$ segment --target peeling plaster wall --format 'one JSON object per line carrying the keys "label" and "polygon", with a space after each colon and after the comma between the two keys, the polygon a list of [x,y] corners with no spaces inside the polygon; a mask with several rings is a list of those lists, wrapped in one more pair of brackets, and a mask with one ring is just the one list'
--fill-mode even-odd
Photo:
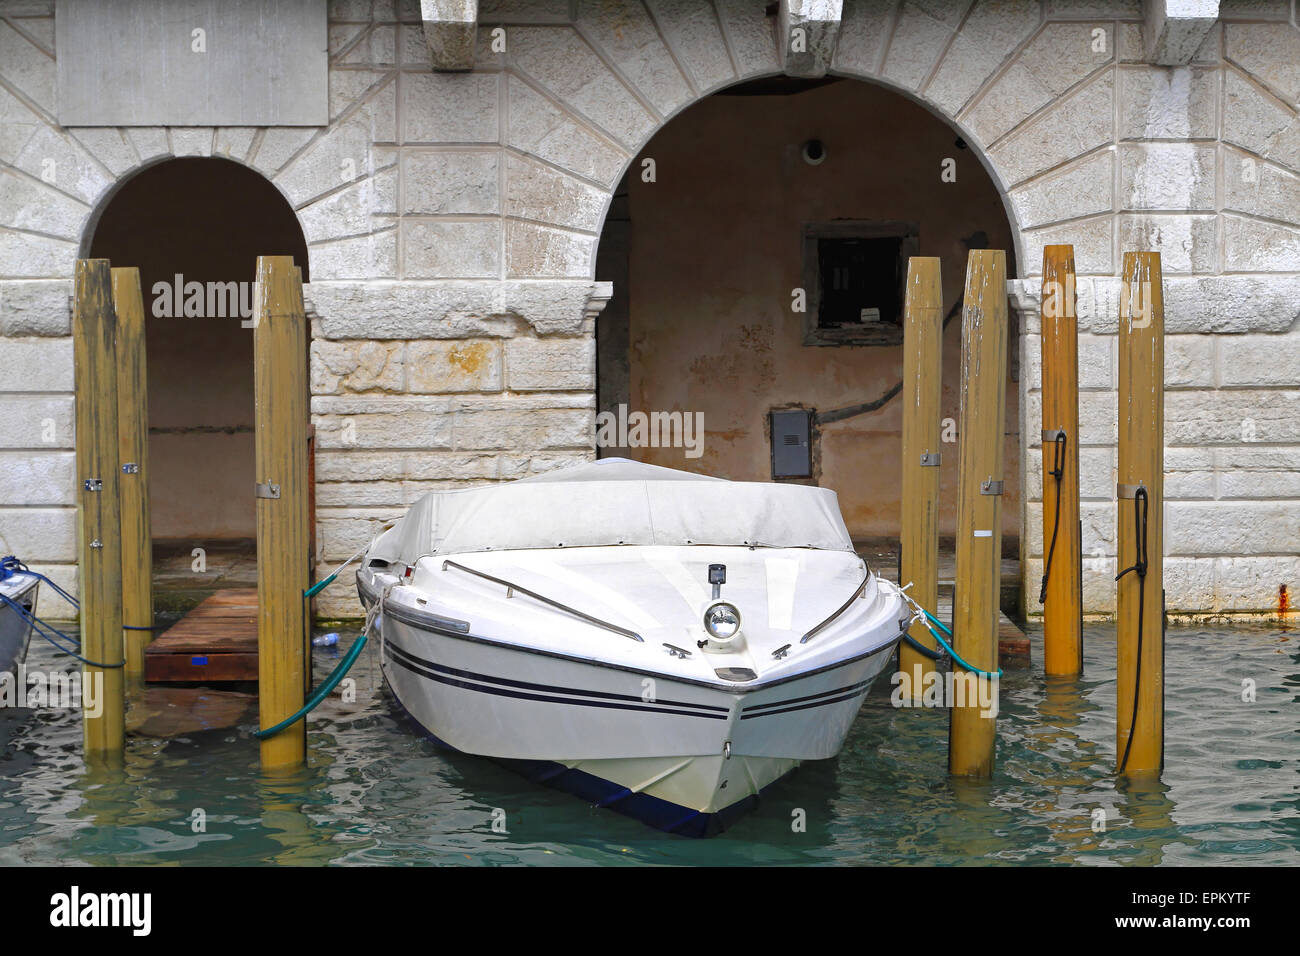
{"label": "peeling plaster wall", "polygon": [[[706,431],[702,458],[685,458],[683,449],[635,449],[636,458],[743,480],[771,480],[770,442],[765,432],[768,409],[794,404],[825,411],[875,399],[902,379],[902,346],[804,346],[804,315],[791,311],[791,290],[804,284],[802,225],[844,219],[909,221],[919,224],[920,255],[941,257],[945,312],[962,296],[968,247],[963,238],[984,232],[989,248],[1011,249],[1011,231],[997,190],[971,152],[955,147],[956,133],[924,108],[881,86],[846,80],[789,96],[713,96],[672,119],[642,151],[656,160],[656,182],[630,175],[631,408],[702,412]],[[819,427],[818,484],[834,489],[854,538],[898,536],[902,399],[874,412]],[[1015,384],[1008,385],[1004,530],[1013,537],[1019,532],[1017,400]],[[949,325],[944,340],[942,416],[959,419],[960,316]],[[945,445],[940,534],[955,534],[957,444]],[[802,143],[815,136],[824,142],[828,158],[812,167],[800,157]],[[940,182],[941,162],[956,158],[957,182]]]}

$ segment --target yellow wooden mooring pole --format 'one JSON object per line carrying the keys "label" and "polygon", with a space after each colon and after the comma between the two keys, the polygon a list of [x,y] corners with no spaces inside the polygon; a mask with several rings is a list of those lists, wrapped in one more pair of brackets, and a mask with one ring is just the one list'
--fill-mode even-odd
{"label": "yellow wooden mooring pole", "polygon": [[[304,703],[310,661],[305,592],[309,584],[306,432],[309,420],[307,373],[307,331],[300,276],[289,256],[259,256],[254,298],[256,510],[258,587],[259,706],[261,727],[268,729],[298,711]],[[261,742],[262,769],[291,768],[305,761],[305,723],[300,721]]]}
{"label": "yellow wooden mooring pole", "polygon": [[[939,258],[913,257],[909,259],[905,299],[903,396],[900,584],[912,583],[911,596],[923,607],[932,611],[937,607],[938,515],[940,483],[940,403],[942,383],[942,292]],[[927,675],[936,669],[933,661],[904,643],[899,650],[899,670],[904,675],[902,687],[911,700],[921,700]],[[922,622],[914,622],[909,635],[918,642],[937,651],[938,644]]]}
{"label": "yellow wooden mooring pole", "polygon": [[93,259],[76,261],[73,327],[75,378],[75,448],[78,514],[78,564],[80,599],[81,655],[94,664],[83,664],[83,678],[94,690],[99,706],[84,711],[84,752],[89,762],[120,757],[125,739],[122,611],[121,607],[122,565],[119,488],[117,372],[115,354],[116,315],[114,311],[109,260]]}
{"label": "yellow wooden mooring pole", "polygon": [[[972,250],[969,254],[962,319],[962,339],[959,478],[953,630],[955,651],[972,666],[988,672],[998,671],[998,619],[1000,611],[1001,507],[1004,455],[1005,395],[1008,325],[1005,253],[1000,250]],[[981,676],[954,664],[954,699],[950,701],[949,770],[953,774],[988,778],[992,772],[995,748],[997,680]]]}
{"label": "yellow wooden mooring pole", "polygon": [[135,268],[115,268],[111,269],[113,303],[117,318],[116,349],[120,475],[122,582],[122,610],[127,682],[143,682],[145,650],[152,639],[153,620],[151,537],[148,480],[148,421],[145,343],[145,322],[139,271]]}
{"label": "yellow wooden mooring pole", "polygon": [[1081,540],[1079,494],[1078,346],[1074,257],[1072,245],[1051,245],[1044,247],[1041,307],[1042,412],[1044,576],[1039,596],[1044,612],[1044,663],[1047,676],[1075,676],[1082,673]]}
{"label": "yellow wooden mooring pole", "polygon": [[1163,578],[1163,521],[1164,329],[1162,271],[1158,252],[1131,252],[1123,257],[1119,331],[1119,364],[1117,528],[1119,577],[1117,588],[1118,659],[1117,664],[1117,771],[1131,776],[1158,775],[1163,765],[1164,691]]}

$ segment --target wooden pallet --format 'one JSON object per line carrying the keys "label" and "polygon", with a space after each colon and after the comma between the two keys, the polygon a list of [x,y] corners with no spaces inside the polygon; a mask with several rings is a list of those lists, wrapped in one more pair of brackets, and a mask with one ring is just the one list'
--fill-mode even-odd
{"label": "wooden pallet", "polygon": [[149,682],[179,682],[202,683],[225,681],[256,681],[258,677],[258,595],[255,589],[226,589],[215,592],[152,642],[145,651],[145,679]]}
{"label": "wooden pallet", "polygon": [[234,728],[258,720],[257,693],[214,689],[201,686],[150,686],[128,698],[127,729],[129,734],[158,738],[171,738],[209,730]]}

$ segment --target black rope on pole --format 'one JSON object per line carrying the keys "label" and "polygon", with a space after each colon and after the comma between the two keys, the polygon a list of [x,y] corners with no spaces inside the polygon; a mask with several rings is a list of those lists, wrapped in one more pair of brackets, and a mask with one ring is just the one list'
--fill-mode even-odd
{"label": "black rope on pole", "polygon": [[1050,474],[1055,480],[1056,491],[1055,496],[1055,512],[1053,529],[1042,578],[1039,599],[1039,604],[1045,604],[1048,582],[1059,529],[1061,494],[1065,463],[1065,453],[1067,437],[1063,430],[1057,430],[1055,439],[1054,466]]}
{"label": "black rope on pole", "polygon": [[1139,599],[1136,662],[1132,710],[1129,730],[1122,759],[1117,772],[1122,774],[1127,765],[1137,719],[1141,674],[1145,586],[1148,564],[1147,545],[1148,497],[1146,488],[1139,485],[1134,494],[1135,533],[1137,542],[1137,557],[1135,563],[1115,576],[1117,581],[1130,572],[1135,572],[1139,580]]}

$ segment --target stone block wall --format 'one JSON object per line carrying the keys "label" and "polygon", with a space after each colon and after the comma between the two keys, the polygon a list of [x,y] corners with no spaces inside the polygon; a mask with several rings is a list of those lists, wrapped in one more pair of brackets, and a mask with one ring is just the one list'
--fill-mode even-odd
{"label": "stone block wall", "polygon": [[[482,0],[474,71],[432,74],[416,0],[334,0],[329,4],[330,125],[319,128],[61,128],[55,118],[54,4],[49,0],[0,0],[0,414],[0,551],[16,552],[67,585],[75,585],[69,316],[72,265],[112,187],[143,166],[171,156],[224,156],[260,171],[291,201],[308,241],[311,270],[313,416],[318,429],[318,524],[322,564],[345,558],[422,489],[525,475],[593,454],[593,318],[610,293],[593,280],[595,250],[611,191],[659,127],[700,97],[743,79],[780,73],[780,51],[765,0]],[[894,87],[949,119],[970,148],[958,162],[983,162],[1003,191],[1019,238],[1023,433],[1025,580],[1036,582],[1041,551],[1034,292],[1043,244],[1073,242],[1081,276],[1114,277],[1124,249],[1158,248],[1169,280],[1169,607],[1187,611],[1271,608],[1278,582],[1297,582],[1297,497],[1290,453],[1300,442],[1294,357],[1300,324],[1300,34],[1293,0],[1222,0],[1220,18],[1189,65],[1170,69],[1143,62],[1141,0],[846,0],[830,71]],[[1084,330],[1085,548],[1101,552],[1088,576],[1088,607],[1105,613],[1112,599],[1113,533],[1114,316],[1102,308]],[[337,584],[317,605],[323,614],[354,613],[353,597]]]}
{"label": "stone block wall", "polygon": [[[1275,612],[1281,585],[1293,594],[1300,565],[1300,470],[1295,457],[1300,430],[1300,280],[1293,276],[1253,277],[1249,284],[1234,277],[1193,277],[1165,274],[1165,567],[1170,609],[1193,617]],[[1080,457],[1084,600],[1086,612],[1100,616],[1114,612],[1117,533],[1131,533],[1130,513],[1117,505],[1118,280],[1084,279],[1079,290]],[[1023,510],[1024,602],[1030,615],[1040,612],[1037,596],[1044,555],[1041,448],[1035,428],[1041,425],[1040,281],[1029,279],[1013,283],[1013,302],[1020,320],[1022,448],[1029,457]]]}
{"label": "stone block wall", "polygon": [[[1086,133],[1092,153],[1010,190],[1025,237],[1024,280],[1010,284],[1019,318],[1025,495],[1022,542],[1024,607],[1035,615],[1043,561],[1039,299],[1042,245],[1072,241],[1082,279],[1079,287],[1081,459],[1085,610],[1104,615],[1114,611],[1118,507],[1115,499],[1118,350],[1118,283],[1115,279],[1125,250],[1160,250],[1165,278],[1166,364],[1165,567],[1169,609],[1197,617],[1276,611],[1282,586],[1294,595],[1300,572],[1300,278],[1300,38],[1290,3],[1221,3],[1219,19],[1189,66],[1173,68],[1143,64],[1136,25],[1122,24],[1114,78],[1094,80],[1075,95],[1095,97],[1097,109],[1033,121],[1022,134],[1028,163],[1067,129]],[[1066,209],[1054,209],[1063,185],[1077,196]],[[1048,217],[1068,220],[1060,224],[1035,225]]]}

